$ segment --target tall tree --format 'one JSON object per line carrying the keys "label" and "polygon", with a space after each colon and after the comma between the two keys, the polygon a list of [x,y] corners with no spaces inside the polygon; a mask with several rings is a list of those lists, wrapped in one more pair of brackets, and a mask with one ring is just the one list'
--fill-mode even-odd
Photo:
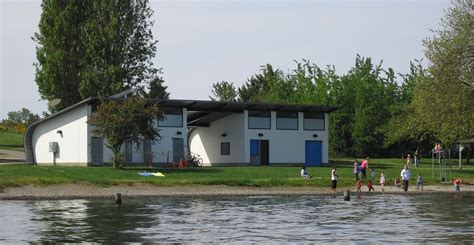
{"label": "tall tree", "polygon": [[431,75],[431,79],[425,79],[415,89],[414,106],[418,115],[426,118],[429,123],[428,126],[434,130],[438,139],[445,143],[451,143],[459,139],[474,137],[474,38],[474,3],[469,0],[458,0],[453,2],[453,6],[446,11],[444,17],[441,21],[441,28],[435,31],[435,36],[424,40],[425,54],[430,62],[428,69]]}
{"label": "tall tree", "polygon": [[156,120],[161,118],[161,113],[157,104],[150,104],[149,100],[141,97],[136,96],[134,97],[129,97],[123,101],[113,100],[102,100],[100,105],[98,106],[97,111],[87,122],[94,127],[93,131],[96,135],[107,138],[106,145],[114,154],[113,162],[115,167],[121,167],[123,160],[121,156],[121,146],[127,141],[131,141],[139,144],[143,137],[154,141],[160,136],[156,124]]}
{"label": "tall tree", "polygon": [[85,98],[98,95],[107,96],[129,88],[144,87],[147,82],[156,76],[158,69],[154,68],[151,60],[156,52],[156,43],[151,32],[153,22],[149,20],[153,13],[149,6],[147,0],[135,1],[130,0],[122,1],[109,0],[99,1],[85,1],[73,0],[69,1],[53,0],[42,0],[42,13],[39,26],[39,32],[34,34],[34,39],[37,43],[36,81],[42,98],[48,100],[59,97],[62,101],[57,109],[65,108]]}
{"label": "tall tree", "polygon": [[170,94],[167,91],[167,86],[164,85],[164,80],[160,77],[154,77],[156,78],[152,79],[148,85],[148,92],[145,92],[145,97],[152,99],[168,99]]}
{"label": "tall tree", "polygon": [[212,91],[211,91],[213,95],[209,98],[213,101],[222,101],[235,102],[237,98],[237,92],[235,86],[234,88],[234,84],[226,81],[220,81],[222,82],[215,83],[211,86],[213,87]]}

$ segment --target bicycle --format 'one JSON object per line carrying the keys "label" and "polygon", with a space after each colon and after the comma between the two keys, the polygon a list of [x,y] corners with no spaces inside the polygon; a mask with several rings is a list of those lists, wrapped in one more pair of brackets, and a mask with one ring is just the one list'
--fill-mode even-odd
{"label": "bicycle", "polygon": [[197,154],[193,153],[189,153],[187,156],[187,162],[188,166],[195,167],[201,167],[203,163],[203,159]]}

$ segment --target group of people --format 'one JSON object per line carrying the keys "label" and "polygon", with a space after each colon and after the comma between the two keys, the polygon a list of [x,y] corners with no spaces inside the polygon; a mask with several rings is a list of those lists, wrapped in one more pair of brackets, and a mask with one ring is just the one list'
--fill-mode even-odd
{"label": "group of people", "polygon": [[[369,159],[368,157],[367,159],[363,160],[360,166],[357,158],[354,162],[354,167],[353,171],[355,176],[356,184],[356,191],[361,193],[362,183],[362,179],[367,179],[367,168],[370,173],[370,178],[367,182],[367,187],[369,192],[374,190],[373,183],[376,173],[374,169],[369,169],[368,167]],[[403,182],[403,190],[408,191],[409,182],[411,175],[408,164],[407,164],[402,170],[399,176],[395,178],[394,182],[394,186],[398,188],[402,188],[400,181],[400,177]],[[332,192],[336,192],[338,176],[336,173],[336,168],[334,167],[331,171],[331,182]],[[423,190],[423,178],[421,174],[418,174],[416,190]],[[383,171],[380,175],[380,182],[381,189],[383,192],[386,182],[385,175]],[[460,191],[461,180],[455,178],[453,181],[455,191]],[[307,171],[305,166],[303,166],[300,173],[301,176],[306,179],[311,178]]]}

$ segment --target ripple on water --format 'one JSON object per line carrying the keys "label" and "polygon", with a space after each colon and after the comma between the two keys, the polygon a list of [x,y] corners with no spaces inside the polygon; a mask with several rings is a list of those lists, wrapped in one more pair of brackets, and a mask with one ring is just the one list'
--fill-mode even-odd
{"label": "ripple on water", "polygon": [[73,242],[77,241],[96,242],[157,242],[250,243],[271,242],[280,243],[293,242],[297,243],[316,242],[395,243],[406,242],[411,243],[430,242],[435,243],[458,242],[474,242],[474,220],[472,216],[474,209],[474,194],[441,194],[434,195],[354,195],[351,202],[342,202],[342,197],[318,196],[289,197],[177,198],[149,198],[128,200],[121,206],[115,206],[109,201],[68,200],[44,201],[0,201],[0,228],[0,243],[9,243],[48,241]]}

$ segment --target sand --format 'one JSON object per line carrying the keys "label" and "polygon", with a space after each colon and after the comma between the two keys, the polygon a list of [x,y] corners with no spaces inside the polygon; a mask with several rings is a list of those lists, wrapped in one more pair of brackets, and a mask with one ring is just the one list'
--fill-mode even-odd
{"label": "sand", "polygon": [[[85,184],[66,184],[62,185],[36,186],[7,187],[0,194],[0,200],[45,200],[68,199],[113,199],[116,193],[121,193],[123,198],[148,197],[209,197],[232,196],[294,196],[343,195],[343,192],[348,189],[354,194],[354,188],[339,188],[336,194],[332,193],[330,187],[244,187],[216,185],[204,186],[158,186],[142,184],[138,184],[133,186],[110,186],[104,187]],[[361,195],[387,194],[408,194],[412,195],[423,194],[430,194],[454,192],[453,185],[437,185],[435,186],[425,186],[423,191],[416,190],[416,186],[410,186],[408,192],[405,192],[401,189],[393,187],[385,187],[385,191],[381,192],[380,186],[375,186],[375,192],[368,192],[366,187],[363,187]],[[461,192],[465,192],[474,193],[474,186],[468,185],[461,185]]]}

